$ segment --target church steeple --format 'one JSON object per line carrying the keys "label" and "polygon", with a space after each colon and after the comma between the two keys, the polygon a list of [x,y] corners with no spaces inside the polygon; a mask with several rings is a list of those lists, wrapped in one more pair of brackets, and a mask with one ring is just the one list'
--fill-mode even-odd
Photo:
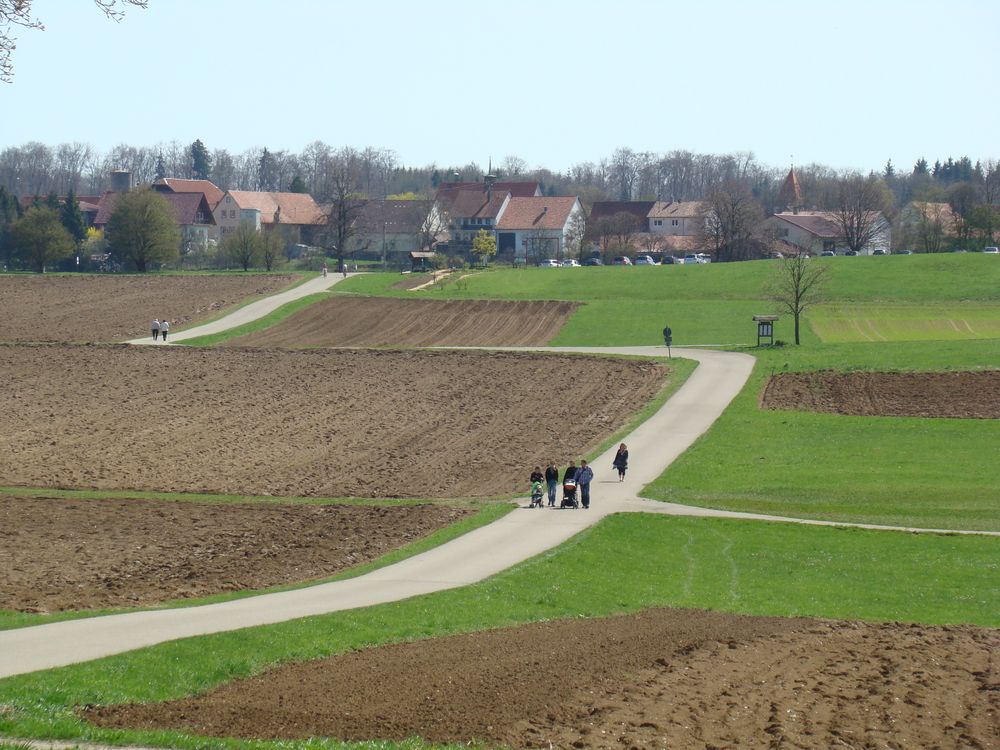
{"label": "church steeple", "polygon": [[796,211],[803,206],[803,200],[801,188],[793,165],[786,177],[778,196],[778,204],[786,210]]}

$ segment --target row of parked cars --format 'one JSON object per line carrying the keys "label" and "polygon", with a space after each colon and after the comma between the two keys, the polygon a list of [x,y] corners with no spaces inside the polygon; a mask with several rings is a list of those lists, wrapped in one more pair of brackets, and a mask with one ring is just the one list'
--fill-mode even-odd
{"label": "row of parked cars", "polygon": [[[711,257],[703,253],[693,253],[681,257],[663,256],[661,261],[654,260],[651,255],[638,255],[634,260],[626,256],[618,256],[613,258],[611,264],[624,266],[639,265],[706,264],[711,262]],[[585,260],[582,264],[575,259],[567,259],[559,260],[551,258],[539,261],[538,266],[543,267],[568,267],[593,266],[603,266],[604,264],[600,257],[592,257]]]}

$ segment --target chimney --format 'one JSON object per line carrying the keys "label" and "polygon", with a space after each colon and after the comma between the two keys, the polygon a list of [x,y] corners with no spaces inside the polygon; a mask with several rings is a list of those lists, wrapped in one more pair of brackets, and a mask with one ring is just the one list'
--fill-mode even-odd
{"label": "chimney", "polygon": [[115,170],[110,173],[111,192],[124,193],[129,191],[132,186],[131,175],[130,171],[122,170]]}

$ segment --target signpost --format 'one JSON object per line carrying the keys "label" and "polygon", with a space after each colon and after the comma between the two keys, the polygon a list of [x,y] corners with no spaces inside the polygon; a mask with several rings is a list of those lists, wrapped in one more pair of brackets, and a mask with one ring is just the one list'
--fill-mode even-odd
{"label": "signpost", "polygon": [[778,316],[774,315],[756,315],[752,317],[757,324],[757,347],[761,345],[762,340],[767,339],[768,344],[773,345],[773,324],[778,320]]}
{"label": "signpost", "polygon": [[664,343],[668,350],[668,358],[672,358],[671,352],[672,336],[672,329],[668,326],[663,329]]}

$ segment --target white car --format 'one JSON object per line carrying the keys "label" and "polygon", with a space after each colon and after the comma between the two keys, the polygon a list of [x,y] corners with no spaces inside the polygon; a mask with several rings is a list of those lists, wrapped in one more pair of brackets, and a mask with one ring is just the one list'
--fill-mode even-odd
{"label": "white car", "polygon": [[544,259],[538,262],[538,267],[559,267],[559,261],[555,259]]}
{"label": "white car", "polygon": [[1000,254],[1000,248],[993,246],[989,246],[984,248],[983,252],[987,254]]}
{"label": "white car", "polygon": [[563,267],[581,267],[579,262],[575,259],[563,259],[560,265]]}
{"label": "white car", "polygon": [[685,264],[707,264],[711,262],[711,257],[703,253],[690,253],[686,255],[685,254],[683,262]]}
{"label": "white car", "polygon": [[656,265],[655,261],[648,255],[640,255],[635,258],[634,265]]}

